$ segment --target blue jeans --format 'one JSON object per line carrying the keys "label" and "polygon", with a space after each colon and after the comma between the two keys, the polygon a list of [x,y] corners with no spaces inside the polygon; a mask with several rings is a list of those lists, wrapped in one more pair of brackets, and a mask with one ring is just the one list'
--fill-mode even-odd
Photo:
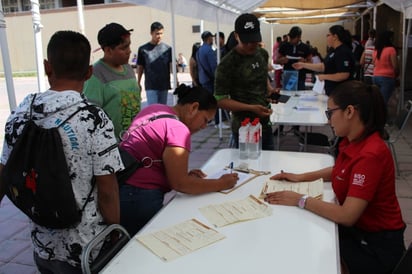
{"label": "blue jeans", "polygon": [[167,104],[168,90],[146,90],[147,100],[148,105],[155,104]]}
{"label": "blue jeans", "polygon": [[385,103],[386,104],[387,104],[395,88],[395,80],[394,78],[379,76],[374,76],[373,79],[373,83],[379,87],[380,89],[380,91],[383,96]]}
{"label": "blue jeans", "polygon": [[162,208],[163,204],[164,195],[163,191],[156,189],[144,189],[129,185],[125,184],[120,189],[120,223],[128,232],[132,236],[136,234],[158,211]]}

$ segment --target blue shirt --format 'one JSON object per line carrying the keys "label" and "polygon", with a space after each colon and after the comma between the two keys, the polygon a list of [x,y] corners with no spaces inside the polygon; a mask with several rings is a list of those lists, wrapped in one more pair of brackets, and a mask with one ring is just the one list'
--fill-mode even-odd
{"label": "blue shirt", "polygon": [[202,87],[203,87],[209,91],[213,93],[214,81],[214,76],[217,65],[217,58],[216,51],[208,44],[204,43],[199,49],[197,55],[197,61],[198,65],[199,81]]}

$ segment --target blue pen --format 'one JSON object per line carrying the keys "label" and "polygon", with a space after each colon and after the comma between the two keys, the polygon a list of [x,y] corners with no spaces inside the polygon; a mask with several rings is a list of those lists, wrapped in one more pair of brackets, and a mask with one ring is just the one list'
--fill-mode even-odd
{"label": "blue pen", "polygon": [[234,164],[232,161],[229,165],[230,171],[231,174],[233,170],[233,166]]}

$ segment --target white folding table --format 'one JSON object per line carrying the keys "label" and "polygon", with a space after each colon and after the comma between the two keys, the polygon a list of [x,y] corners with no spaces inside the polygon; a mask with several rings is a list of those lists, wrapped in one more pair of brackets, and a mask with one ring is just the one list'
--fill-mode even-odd
{"label": "white folding table", "polygon": [[[340,273],[340,266],[337,225],[330,221],[298,207],[270,205],[273,209],[273,214],[269,217],[238,223],[215,229],[227,237],[215,243],[169,262],[165,262],[150,251],[134,238],[121,251],[105,268],[102,273],[114,273],[165,274],[169,273],[184,274],[223,274],[234,273],[238,274],[267,273],[298,274],[296,273],[315,274],[326,273],[331,274]],[[141,235],[164,229],[189,219],[195,218],[209,226],[213,227],[200,212],[199,208],[207,205],[242,199],[251,194],[258,196],[264,183],[271,175],[263,175],[256,178],[228,194],[212,193],[201,195],[189,195],[180,193],[151,220],[137,235]],[[212,174],[233,161],[235,166],[244,163],[254,170],[269,171],[273,174],[283,170],[293,172],[304,172],[322,168],[333,165],[334,161],[330,155],[324,154],[275,151],[262,151],[262,155],[257,160],[239,160],[239,152],[235,149],[223,149],[216,152],[203,167],[204,172]],[[325,183],[324,200],[334,201],[334,195],[329,183]]]}
{"label": "white folding table", "polygon": [[[315,96],[313,91],[283,91],[282,89],[281,94],[288,95],[292,97],[285,103],[272,104],[271,107],[273,111],[270,120],[273,126],[278,127],[281,125],[297,125],[305,127],[305,150],[306,148],[306,140],[307,128],[311,126],[324,126],[328,124],[328,121],[325,114],[325,110],[327,109],[327,96],[322,94],[316,94]],[[277,149],[280,150],[280,134],[277,134]]]}

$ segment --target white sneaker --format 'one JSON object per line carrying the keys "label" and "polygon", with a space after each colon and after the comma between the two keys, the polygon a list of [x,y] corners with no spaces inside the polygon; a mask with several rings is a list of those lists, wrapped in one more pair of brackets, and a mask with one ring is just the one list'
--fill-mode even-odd
{"label": "white sneaker", "polygon": [[[222,123],[221,126],[222,129],[227,129],[232,128],[230,126],[224,123]],[[216,127],[214,128],[219,128],[219,124],[214,126]]]}

